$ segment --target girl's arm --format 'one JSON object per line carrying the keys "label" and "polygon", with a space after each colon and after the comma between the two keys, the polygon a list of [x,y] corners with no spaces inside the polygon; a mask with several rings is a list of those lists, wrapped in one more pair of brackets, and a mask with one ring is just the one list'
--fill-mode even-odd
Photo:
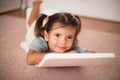
{"label": "girl's arm", "polygon": [[40,52],[36,52],[35,50],[30,49],[27,54],[26,63],[29,65],[35,65],[39,63],[43,58],[45,55],[46,54],[41,52],[40,54]]}
{"label": "girl's arm", "polygon": [[[95,51],[87,50],[86,49],[84,53],[95,53]],[[71,50],[66,53],[79,53],[75,50]]]}
{"label": "girl's arm", "polygon": [[80,46],[73,45],[72,50],[71,50],[67,53],[96,53],[94,51],[82,48],[78,47]]}
{"label": "girl's arm", "polygon": [[[35,65],[39,63],[43,58],[46,54],[41,52],[37,52],[34,50],[30,49],[27,54],[26,63],[29,65]],[[79,53],[75,50],[71,50],[66,53]],[[85,54],[86,53],[96,53],[94,51],[86,50]]]}
{"label": "girl's arm", "polygon": [[71,50],[66,53],[79,53],[75,50]]}
{"label": "girl's arm", "polygon": [[86,49],[85,53],[95,53],[95,51],[87,50]]}

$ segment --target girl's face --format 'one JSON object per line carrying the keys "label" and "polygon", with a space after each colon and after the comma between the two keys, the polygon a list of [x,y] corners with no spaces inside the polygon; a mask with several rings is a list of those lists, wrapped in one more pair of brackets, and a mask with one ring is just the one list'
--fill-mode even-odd
{"label": "girl's face", "polygon": [[46,32],[46,30],[44,34],[46,35],[44,35],[45,39],[48,43],[48,44],[50,51],[54,52],[63,53],[70,49],[72,46],[74,41],[76,30],[77,29],[70,26],[68,26],[60,27],[60,24],[59,23],[55,23],[53,26],[53,27],[49,33]]}

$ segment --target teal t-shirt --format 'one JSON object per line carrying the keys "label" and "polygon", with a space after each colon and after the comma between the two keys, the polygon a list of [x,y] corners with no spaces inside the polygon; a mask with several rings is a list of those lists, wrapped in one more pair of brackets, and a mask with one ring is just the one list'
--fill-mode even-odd
{"label": "teal t-shirt", "polygon": [[[40,37],[36,37],[31,43],[29,46],[29,49],[32,49],[38,52],[49,52],[49,49],[47,43],[44,39],[45,38]],[[84,53],[85,51],[85,49],[83,49],[75,45],[73,45],[70,50],[75,50],[79,53]]]}

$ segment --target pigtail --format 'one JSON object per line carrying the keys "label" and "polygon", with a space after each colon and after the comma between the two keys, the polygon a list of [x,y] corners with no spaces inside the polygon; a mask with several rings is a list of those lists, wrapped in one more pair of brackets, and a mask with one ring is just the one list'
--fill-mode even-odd
{"label": "pigtail", "polygon": [[75,36],[76,36],[74,40],[74,44],[77,44],[78,42],[77,35],[80,33],[81,29],[81,21],[79,16],[75,15],[73,15],[73,19],[74,17],[76,21],[78,26],[77,29]]}
{"label": "pigtail", "polygon": [[34,32],[36,37],[40,36],[43,37],[43,32],[45,28],[44,27],[43,23],[44,19],[48,16],[44,14],[40,14],[42,15],[37,19],[37,21],[35,25],[35,31]]}
{"label": "pigtail", "polygon": [[81,21],[79,16],[75,15],[75,16],[77,20],[78,25],[79,27],[78,28],[78,32],[77,30],[78,34],[77,32],[78,35],[81,30]]}
{"label": "pigtail", "polygon": [[81,20],[79,16],[75,15],[75,17],[77,18],[80,28],[81,26]]}

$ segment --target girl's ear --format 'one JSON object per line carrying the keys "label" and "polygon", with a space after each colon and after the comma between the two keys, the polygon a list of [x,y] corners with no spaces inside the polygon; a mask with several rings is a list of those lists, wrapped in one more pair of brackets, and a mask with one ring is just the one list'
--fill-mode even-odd
{"label": "girl's ear", "polygon": [[44,37],[45,41],[48,41],[48,33],[45,29],[44,31]]}

